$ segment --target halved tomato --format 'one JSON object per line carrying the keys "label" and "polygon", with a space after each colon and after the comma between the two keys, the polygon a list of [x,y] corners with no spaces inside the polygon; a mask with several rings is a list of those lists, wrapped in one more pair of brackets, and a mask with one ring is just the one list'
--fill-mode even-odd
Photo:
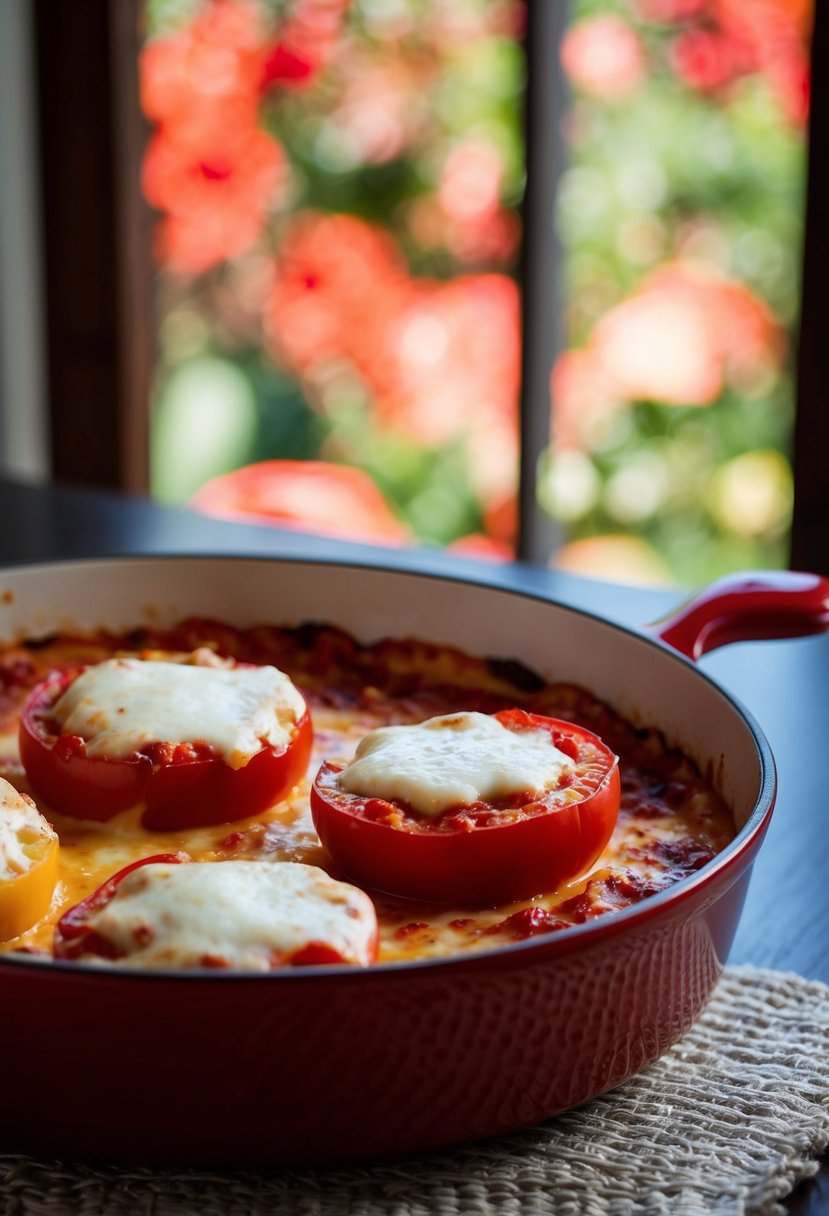
{"label": "halved tomato", "polygon": [[312,745],[312,724],[307,710],[298,717],[286,746],[263,745],[242,767],[234,768],[205,744],[164,739],[142,747],[127,759],[87,754],[86,740],[77,734],[61,734],[51,712],[61,696],[86,667],[57,669],[32,690],[23,707],[19,733],[20,757],[35,793],[57,812],[77,818],[104,821],[131,807],[144,803],[143,825],[152,830],[174,830],[234,821],[261,813],[285,795],[305,775]]}
{"label": "halved tomato", "polygon": [[312,816],[322,844],[341,871],[357,884],[415,899],[471,906],[496,905],[546,892],[590,869],[607,843],[617,820],[620,798],[618,760],[600,738],[577,725],[511,708],[491,716],[510,732],[543,732],[570,762],[551,785],[541,790],[525,789],[491,801],[483,799],[450,807],[437,816],[426,818],[402,800],[346,791],[339,780],[346,765],[323,764],[310,792]]}
{"label": "halved tomato", "polygon": [[179,863],[191,860],[185,852],[144,858],[125,867],[61,917],[56,928],[54,954],[58,959],[127,961],[138,967],[234,969],[268,971],[284,968],[341,964],[368,966],[376,958],[378,933],[375,909],[369,897],[354,886],[335,880],[316,866],[265,860]]}

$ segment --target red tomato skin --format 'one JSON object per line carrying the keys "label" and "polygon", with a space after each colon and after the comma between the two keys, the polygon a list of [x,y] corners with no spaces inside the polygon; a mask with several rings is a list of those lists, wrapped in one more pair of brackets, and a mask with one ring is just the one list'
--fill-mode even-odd
{"label": "red tomato skin", "polygon": [[98,887],[85,899],[64,912],[56,924],[53,945],[54,958],[64,960],[74,960],[85,954],[91,954],[111,960],[118,957],[111,944],[88,927],[89,917],[109,903],[123,880],[133,871],[148,864],[170,864],[191,862],[190,856],[183,851],[149,856],[132,862],[113,875]]}
{"label": "red tomato skin", "polygon": [[333,965],[348,963],[346,959],[336,949],[322,942],[311,942],[297,951],[287,960],[287,965],[294,966]]}
{"label": "red tomato skin", "polygon": [[291,742],[280,751],[272,747],[264,747],[243,768],[233,769],[218,758],[162,766],[153,772],[146,791],[146,809],[142,817],[142,825],[149,830],[175,830],[219,824],[260,814],[293,788],[304,776],[310,759],[313,737],[310,715],[306,712],[298,721]]}
{"label": "red tomato skin", "polygon": [[259,814],[285,795],[305,774],[311,753],[313,730],[308,710],[298,720],[292,737],[285,748],[263,747],[243,768],[233,769],[217,756],[155,765],[146,755],[131,759],[92,757],[55,744],[39,721],[83,668],[71,668],[52,673],[31,692],[23,707],[19,733],[20,757],[33,789],[53,810],[77,818],[105,822],[121,812],[144,803],[143,826],[151,830],[176,830],[229,822]]}
{"label": "red tomato skin", "polygon": [[[438,831],[428,821],[411,831],[374,819],[362,818],[358,805],[369,800],[340,792],[332,799],[325,786],[338,771],[336,766],[323,764],[311,789],[311,813],[322,844],[341,871],[356,884],[407,898],[474,907],[496,906],[542,894],[590,869],[610,839],[617,818],[620,798],[620,779],[617,759],[594,735],[570,724],[519,712],[522,723],[540,724],[598,744],[607,757],[607,771],[595,791],[584,799],[510,822],[471,826],[468,830]],[[501,720],[517,712],[506,711]]]}
{"label": "red tomato skin", "polygon": [[[110,942],[89,927],[90,916],[108,904],[125,878],[134,871],[146,865],[187,863],[193,860],[187,852],[178,851],[169,853],[153,855],[131,862],[106,880],[82,901],[65,911],[56,924],[53,945],[53,958],[65,961],[76,961],[90,955],[112,961],[121,957]],[[273,968],[336,965],[350,963],[337,949],[322,941],[310,941],[291,955],[274,957]],[[369,963],[376,960],[379,944],[377,928],[368,945]],[[226,967],[226,962],[205,957],[202,966]]]}
{"label": "red tomato skin", "polygon": [[56,811],[75,817],[102,822],[143,801],[152,768],[150,760],[144,757],[133,760],[113,760],[93,758],[56,747],[49,740],[39,721],[83,668],[65,668],[52,673],[32,690],[23,707],[19,731],[19,746],[21,761],[35,793]]}

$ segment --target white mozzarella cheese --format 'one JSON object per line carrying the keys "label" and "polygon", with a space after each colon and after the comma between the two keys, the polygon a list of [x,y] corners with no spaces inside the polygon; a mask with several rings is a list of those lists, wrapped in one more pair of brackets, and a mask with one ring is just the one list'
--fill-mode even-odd
{"label": "white mozzarella cheese", "polygon": [[0,778],[0,882],[12,880],[30,869],[39,853],[30,846],[55,837],[56,833],[40,813],[31,798],[19,792],[6,780]]}
{"label": "white mozzarella cheese", "polygon": [[289,742],[297,720],[305,711],[304,700],[287,675],[272,666],[228,667],[123,658],[117,658],[89,667],[68,688],[54,706],[52,716],[64,733],[80,735],[86,742],[87,755],[125,759],[150,742],[206,742],[233,768],[243,767],[266,743],[281,748]]}
{"label": "white mozzarella cheese", "polygon": [[557,785],[564,773],[573,768],[573,761],[554,746],[548,731],[532,729],[513,731],[502,725],[496,718],[478,712],[463,712],[429,719],[419,724],[383,727],[369,733],[359,744],[353,761],[339,774],[338,783],[348,793],[405,802],[421,815],[433,818],[453,806],[501,798],[524,792],[538,794]]}
{"label": "white mozzarella cheese", "polygon": [[170,863],[151,863],[137,869],[123,879],[110,903],[91,916],[88,925],[116,947],[122,964],[152,967],[182,967],[214,966],[263,971],[290,964],[292,956],[311,944],[321,944],[336,950],[345,962],[366,965],[373,960],[378,927],[373,903],[363,891],[334,879],[316,867],[298,863],[257,861]]}

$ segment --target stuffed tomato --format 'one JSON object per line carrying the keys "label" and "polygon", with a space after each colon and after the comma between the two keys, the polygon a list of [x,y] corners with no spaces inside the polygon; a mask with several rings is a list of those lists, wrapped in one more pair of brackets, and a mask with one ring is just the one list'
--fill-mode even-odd
{"label": "stuffed tomato", "polygon": [[116,657],[94,665],[54,670],[29,694],[22,711],[19,734],[21,759],[35,794],[56,811],[77,818],[104,821],[129,808],[141,805],[143,826],[155,830],[175,830],[233,821],[258,814],[286,795],[305,774],[312,745],[312,726],[304,699],[289,679],[278,669],[204,657],[197,652],[181,661]]}
{"label": "stuffed tomato", "polygon": [[103,960],[137,967],[235,969],[250,971],[268,971],[289,967],[347,964],[365,967],[375,960],[379,930],[373,904],[367,895],[351,885],[334,880],[317,867],[298,863],[265,861],[192,862],[187,853],[180,852],[143,858],[116,872],[83,901],[66,911],[55,926],[54,957],[71,961]]}
{"label": "stuffed tomato", "polygon": [[362,885],[413,899],[471,905],[493,905],[531,897],[553,889],[589,870],[607,844],[616,822],[620,800],[619,760],[598,736],[571,723],[512,708],[489,716],[475,712],[444,715],[413,726],[383,727],[364,737],[351,764],[323,764],[310,793],[312,816],[323,846],[344,874]]}

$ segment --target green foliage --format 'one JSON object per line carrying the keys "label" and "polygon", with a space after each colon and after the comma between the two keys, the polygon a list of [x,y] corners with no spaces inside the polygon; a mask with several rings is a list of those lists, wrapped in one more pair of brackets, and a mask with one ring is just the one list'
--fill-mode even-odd
{"label": "green foliage", "polygon": [[[723,392],[704,408],[623,399],[617,416],[584,450],[591,466],[573,465],[584,491],[584,509],[578,513],[556,487],[556,450],[542,465],[542,501],[550,512],[566,519],[571,539],[622,533],[644,539],[663,562],[667,574],[684,582],[700,582],[737,567],[786,565],[791,475],[787,460],[791,441],[794,389],[791,361],[798,308],[804,156],[803,130],[785,116],[772,79],[755,70],[718,89],[695,88],[678,74],[673,57],[675,40],[694,23],[646,22],[629,0],[576,0],[572,12],[576,23],[614,13],[639,39],[647,69],[628,95],[598,97],[574,88],[570,158],[562,183],[556,223],[566,250],[567,341],[573,349],[591,348],[598,323],[614,306],[636,294],[660,263],[690,262],[745,288],[766,304],[780,328],[787,354],[742,379],[727,366]],[[642,468],[640,515],[632,491],[621,492],[623,472]],[[731,499],[742,493],[757,499],[756,530]],[[754,462],[734,463],[745,453],[772,453]],[[724,495],[720,473],[727,465],[734,471]],[[566,485],[568,459],[559,480]]]}
{"label": "green foliage", "polygon": [[[601,320],[641,294],[661,265],[693,266],[733,288],[746,304],[745,334],[707,357],[720,360],[720,387],[700,404],[643,399],[641,387],[612,384],[599,423],[584,425],[592,404],[586,395],[568,404],[580,433],[548,451],[538,472],[541,507],[564,523],[569,540],[623,534],[645,541],[669,578],[696,583],[731,568],[785,564],[791,494],[790,448],[794,391],[791,361],[798,311],[804,145],[802,127],[785,113],[775,79],[755,64],[713,88],[685,78],[677,65],[677,45],[686,33],[716,31],[717,6],[703,4],[695,16],[647,22],[639,0],[572,0],[572,29],[612,16],[633,54],[633,84],[603,93],[574,81],[569,112],[547,118],[563,124],[570,145],[555,220],[565,251],[565,342],[570,351],[594,352]],[[380,390],[346,341],[329,366],[292,361],[270,331],[269,275],[278,263],[293,213],[347,214],[387,230],[400,251],[411,282],[434,291],[462,276],[515,274],[515,247],[453,245],[439,201],[446,167],[455,149],[478,140],[500,163],[500,196],[493,224],[515,218],[524,186],[523,110],[524,56],[502,0],[351,0],[331,54],[299,88],[283,81],[256,98],[256,122],[282,147],[288,186],[269,204],[257,246],[191,277],[159,275],[160,355],[156,378],[154,486],[166,501],[183,501],[207,478],[246,460],[318,459],[356,464],[373,478],[392,507],[424,544],[443,544],[486,528],[493,501],[477,472],[467,414],[456,435],[431,443],[375,399]],[[147,0],[147,34],[164,38],[205,10],[199,0]],[[290,0],[259,0],[269,39],[276,40],[298,6]],[[390,80],[406,92],[388,150],[371,145],[372,125],[398,104]],[[378,91],[356,124],[350,106],[366,105],[367,81]],[[657,328],[649,338],[657,355],[662,335]],[[589,72],[606,59],[588,56]]]}
{"label": "green foliage", "polygon": [[[431,28],[441,14],[442,0],[404,0],[392,9],[374,0],[352,0],[346,11],[336,50],[322,71],[301,88],[277,87],[262,97],[256,120],[283,148],[289,185],[285,197],[271,209],[257,253],[278,260],[289,221],[294,213],[347,214],[389,230],[415,280],[448,281],[463,273],[512,270],[499,259],[461,264],[443,240],[424,244],[412,220],[412,207],[435,196],[446,157],[463,140],[479,139],[497,150],[502,162],[501,206],[516,207],[523,187],[523,153],[520,134],[523,57],[516,40],[485,25],[492,0],[458,0],[453,19],[469,13],[474,36],[437,46]],[[160,359],[156,372],[154,489],[166,501],[184,501],[206,477],[242,460],[321,459],[357,465],[374,479],[389,503],[423,544],[444,544],[484,526],[480,495],[471,484],[466,435],[428,445],[379,420],[369,390],[356,367],[337,368],[333,390],[323,393],[313,377],[280,358],[266,337],[267,293],[246,298],[245,258],[189,278],[159,275]],[[242,427],[244,438],[219,431],[210,452],[191,459],[181,426],[193,424],[193,409],[181,373],[216,357],[236,370],[255,404],[255,427]],[[395,155],[367,156],[347,130],[346,98],[378,67],[410,81],[403,122],[415,114]],[[148,0],[147,32],[162,37],[180,29],[206,8],[196,0]],[[259,10],[274,40],[297,5],[260,1]],[[394,15],[405,18],[406,33],[399,39],[382,31]],[[176,455],[169,453],[170,436],[176,437]],[[380,114],[384,104],[381,94],[373,104]]]}

